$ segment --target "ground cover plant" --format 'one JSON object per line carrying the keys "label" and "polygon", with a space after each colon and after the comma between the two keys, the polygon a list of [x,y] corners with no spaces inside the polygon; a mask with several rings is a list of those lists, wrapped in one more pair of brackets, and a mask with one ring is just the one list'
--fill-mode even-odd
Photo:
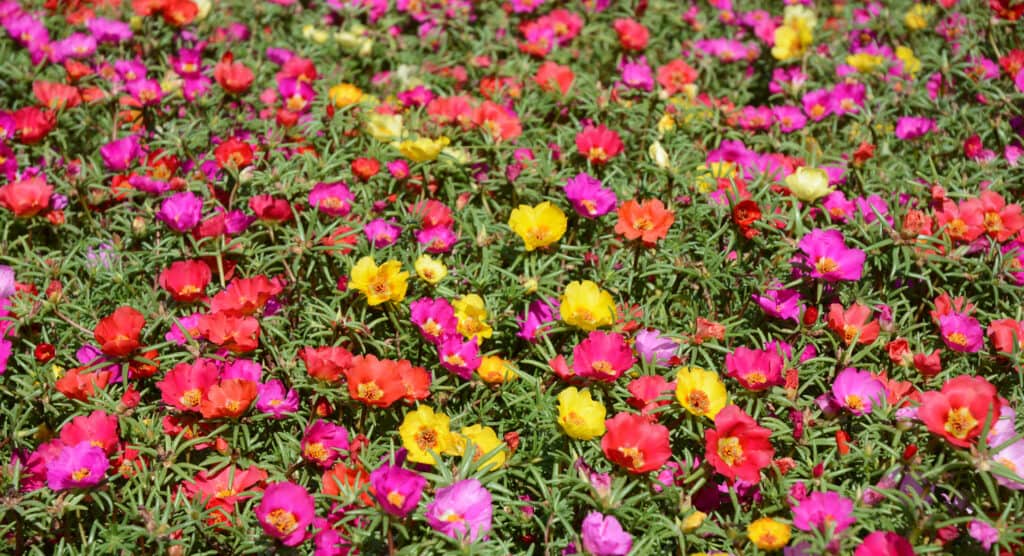
{"label": "ground cover plant", "polygon": [[457,0],[122,0],[21,2],[0,0],[0,471],[0,554],[700,554],[875,555],[1024,553],[1024,444],[1015,413],[1024,401],[1024,218],[1020,203],[1024,146],[1024,5],[1006,0],[929,2]]}

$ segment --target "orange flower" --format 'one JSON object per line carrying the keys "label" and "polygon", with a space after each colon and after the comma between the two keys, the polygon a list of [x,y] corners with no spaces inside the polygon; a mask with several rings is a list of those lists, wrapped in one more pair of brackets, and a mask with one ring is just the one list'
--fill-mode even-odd
{"label": "orange flower", "polygon": [[236,419],[245,413],[257,395],[257,388],[254,382],[243,379],[229,379],[221,381],[218,385],[211,386],[201,404],[201,410],[203,417],[208,419],[217,418],[225,418]]}
{"label": "orange flower", "polygon": [[259,343],[260,329],[258,321],[254,317],[232,315],[225,312],[216,312],[210,315],[204,315],[200,317],[198,327],[201,334],[211,342],[236,354],[255,350]]}
{"label": "orange flower", "polygon": [[349,393],[352,398],[370,406],[386,408],[405,395],[405,388],[396,362],[387,359],[381,360],[372,355],[355,357],[351,366],[346,373]]}
{"label": "orange flower", "polygon": [[645,201],[641,204],[634,200],[627,201],[620,206],[618,210],[619,219],[615,227],[615,232],[623,236],[628,240],[641,239],[645,246],[653,246],[657,241],[666,237],[668,230],[674,221],[674,213],[666,208],[660,200],[654,199]]}
{"label": "orange flower", "polygon": [[328,382],[338,382],[352,364],[353,356],[346,348],[329,346],[327,347],[306,347],[300,350],[299,355],[306,367],[308,375],[315,379]]}
{"label": "orange flower", "polygon": [[369,482],[369,475],[361,468],[350,468],[340,461],[322,475],[322,488],[321,492],[329,496],[343,496],[342,491],[343,487],[350,492],[359,492],[359,499],[367,506],[373,506],[373,501],[366,487]]}
{"label": "orange flower", "polygon": [[86,367],[77,367],[67,371],[55,384],[56,389],[70,399],[81,401],[86,401],[90,398],[99,390],[103,390],[111,378],[111,372],[104,370],[87,373],[82,372]]}
{"label": "orange flower", "polygon": [[115,357],[123,357],[135,351],[139,345],[139,336],[145,324],[143,315],[131,307],[123,306],[116,309],[111,315],[99,321],[94,330],[94,337],[104,355]]}

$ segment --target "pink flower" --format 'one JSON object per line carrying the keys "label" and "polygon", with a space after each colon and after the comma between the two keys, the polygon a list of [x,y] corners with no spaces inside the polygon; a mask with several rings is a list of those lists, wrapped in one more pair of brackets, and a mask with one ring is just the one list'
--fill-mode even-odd
{"label": "pink flower", "polygon": [[109,461],[102,448],[93,445],[88,441],[84,441],[72,446],[64,446],[56,457],[48,463],[46,475],[47,486],[54,491],[58,491],[76,488],[89,488],[102,482],[109,467]]}
{"label": "pink flower", "polygon": [[848,200],[842,191],[833,191],[826,196],[823,202],[823,206],[828,212],[831,219],[836,222],[845,223],[852,215],[856,207],[854,202]]}
{"label": "pink flower", "polygon": [[392,245],[397,241],[402,229],[392,220],[386,220],[378,218],[371,221],[365,226],[364,231],[368,240],[375,248],[380,249]]}
{"label": "pink flower", "polygon": [[557,298],[550,298],[542,300],[535,300],[531,302],[526,313],[521,317],[517,318],[521,330],[516,335],[532,343],[538,341],[538,333],[542,331],[543,327],[558,320],[555,316],[555,309],[559,307],[559,302]]}
{"label": "pink flower", "polygon": [[436,254],[449,252],[458,240],[458,236],[451,228],[443,226],[436,226],[421,230],[416,233],[417,242],[425,246],[426,253]]}
{"label": "pink flower", "polygon": [[95,410],[88,416],[77,416],[72,421],[61,428],[60,439],[66,446],[75,446],[82,442],[87,442],[91,445],[102,449],[106,455],[110,455],[117,451],[119,441],[118,428],[118,419],[116,415],[110,415],[100,410]]}
{"label": "pink flower", "polygon": [[203,205],[203,199],[191,191],[185,191],[173,195],[163,200],[155,216],[173,230],[179,232],[186,232],[191,230],[198,224],[201,217]]}
{"label": "pink flower", "polygon": [[632,536],[624,530],[619,522],[615,517],[610,515],[606,516],[596,511],[592,511],[582,520],[581,533],[583,548],[590,554],[597,556],[624,556],[629,553],[632,547]]}
{"label": "pink flower", "polygon": [[853,82],[844,82],[836,85],[832,90],[830,97],[831,107],[831,111],[839,115],[848,114],[857,114],[863,105],[866,91],[866,87],[861,83]]}
{"label": "pink flower", "polygon": [[913,546],[904,538],[897,533],[891,532],[876,531],[868,535],[858,547],[854,553],[854,556],[914,556],[915,552]]}
{"label": "pink flower", "polygon": [[297,546],[305,540],[308,526],[313,522],[315,503],[313,498],[303,487],[291,482],[279,482],[267,486],[260,503],[255,511],[257,517],[265,532],[269,535],[280,540],[285,546]]}
{"label": "pink flower", "polygon": [[726,368],[729,376],[739,381],[743,387],[753,391],[765,390],[773,386],[783,384],[782,374],[783,360],[778,350],[759,350],[747,348],[741,346],[731,353],[727,354],[725,360]]}
{"label": "pink flower", "polygon": [[804,111],[813,121],[820,121],[832,113],[832,109],[831,92],[825,89],[819,89],[806,93],[801,100]]}
{"label": "pink flower", "polygon": [[377,501],[386,512],[400,518],[405,518],[417,507],[427,483],[426,479],[414,471],[404,469],[399,465],[384,463],[370,474],[370,489]]}
{"label": "pink flower", "polygon": [[833,492],[814,492],[793,508],[793,526],[801,530],[806,531],[818,530],[836,535],[846,529],[856,521],[852,514],[854,505],[852,501]]}
{"label": "pink flower", "polygon": [[859,371],[854,368],[847,368],[838,374],[833,383],[832,394],[837,403],[856,415],[862,415],[870,413],[874,405],[880,403],[887,398],[885,384],[866,371]]}
{"label": "pink flower", "polygon": [[573,369],[576,375],[586,378],[606,382],[613,382],[627,370],[632,367],[636,360],[624,338],[620,334],[598,331],[591,331],[587,338],[578,344],[573,350]]}
{"label": "pink flower", "polygon": [[958,313],[952,313],[939,318],[939,325],[941,337],[948,348],[958,352],[973,353],[980,351],[984,344],[984,335],[983,330],[978,321],[972,317]]}
{"label": "pink flower", "polygon": [[493,510],[491,493],[476,479],[467,479],[438,490],[434,500],[426,508],[425,515],[430,526],[443,534],[462,541],[473,542],[481,538],[490,530]]}
{"label": "pink flower", "polygon": [[354,196],[344,182],[336,182],[334,183],[320,183],[316,184],[309,194],[308,199],[310,206],[325,214],[333,216],[345,216],[350,212],[351,206]]}
{"label": "pink flower", "polygon": [[990,550],[994,544],[999,541],[999,530],[985,522],[976,519],[972,519],[968,525],[967,529],[969,536],[979,542],[986,551]]}
{"label": "pink flower", "polygon": [[771,108],[773,118],[783,133],[791,133],[803,129],[806,125],[807,119],[799,108],[792,106],[775,106]]}
{"label": "pink flower", "polygon": [[[764,311],[768,315],[778,319],[799,321],[801,313],[803,312],[804,306],[801,295],[797,290],[789,289],[768,289],[763,295],[753,294],[752,297]],[[780,287],[777,283],[775,287]]]}
{"label": "pink flower", "polygon": [[108,170],[119,172],[126,170],[142,153],[139,143],[139,138],[135,135],[130,135],[107,143],[100,147],[100,153],[105,165]]}
{"label": "pink flower", "polygon": [[618,134],[604,125],[598,126],[586,126],[576,137],[576,143],[578,152],[594,164],[604,164],[623,151],[623,144]]}
{"label": "pink flower", "polygon": [[458,334],[450,334],[442,339],[438,348],[440,363],[445,369],[462,378],[468,380],[472,378],[472,374],[481,364],[478,344],[475,336],[467,340]]}
{"label": "pink flower", "polygon": [[859,249],[847,248],[842,233],[837,230],[826,230],[816,229],[802,237],[798,245],[805,257],[805,261],[810,270],[809,276],[829,282],[842,281],[858,281],[861,277],[866,254]]}

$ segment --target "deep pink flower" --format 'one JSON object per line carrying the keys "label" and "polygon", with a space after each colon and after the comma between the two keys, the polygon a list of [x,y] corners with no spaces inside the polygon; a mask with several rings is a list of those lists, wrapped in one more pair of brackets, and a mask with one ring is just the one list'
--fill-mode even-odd
{"label": "deep pink flower", "polygon": [[364,232],[368,240],[375,248],[380,249],[392,245],[397,241],[402,229],[392,220],[387,220],[379,218],[373,220],[365,225]]}
{"label": "deep pink flower", "polygon": [[624,337],[620,334],[595,330],[590,333],[587,338],[580,342],[573,350],[573,370],[577,376],[605,382],[613,382],[632,366],[636,361]]}
{"label": "deep pink flower", "polygon": [[258,386],[258,396],[256,404],[257,409],[261,412],[269,415],[275,419],[281,419],[287,414],[293,413],[298,410],[299,402],[298,393],[293,389],[286,390],[284,385],[280,380],[274,379]]}
{"label": "deep pink flower", "polygon": [[857,416],[871,413],[873,407],[886,399],[886,391],[885,384],[867,371],[859,371],[854,368],[846,368],[836,376],[832,386],[832,395],[837,403]]}
{"label": "deep pink flower", "polygon": [[450,334],[443,338],[438,347],[439,357],[441,365],[450,372],[466,380],[472,379],[472,373],[481,365],[481,359],[479,355],[479,348],[476,338],[464,339],[460,334]]}
{"label": "deep pink flower", "polygon": [[586,173],[581,173],[568,180],[564,188],[566,196],[578,214],[586,218],[596,218],[606,214],[617,206],[617,197],[613,190],[604,187],[600,181]]}
{"label": "deep pink flower", "polygon": [[801,313],[803,312],[804,306],[801,295],[797,290],[789,289],[768,289],[763,295],[753,294],[752,297],[768,315],[778,319],[799,321]]}
{"label": "deep pink flower", "polygon": [[852,501],[834,492],[813,492],[793,508],[793,526],[806,532],[816,530],[833,534],[838,534],[846,529],[856,521],[852,514],[854,505]]}
{"label": "deep pink flower", "polygon": [[103,411],[97,410],[86,416],[77,416],[60,429],[60,439],[66,446],[75,446],[82,442],[86,442],[103,450],[105,454],[110,455],[117,451],[119,441],[118,426],[118,419],[116,415],[110,415]]}
{"label": "deep pink flower", "polygon": [[939,318],[939,325],[941,337],[948,348],[958,352],[973,353],[980,351],[984,345],[984,332],[978,321],[972,317],[959,313],[950,313]]}
{"label": "deep pink flower", "polygon": [[255,512],[258,519],[265,532],[269,535],[280,540],[285,546],[297,546],[306,539],[307,529],[314,519],[315,499],[302,487],[289,481],[268,485]]}
{"label": "deep pink flower", "polygon": [[201,217],[203,205],[203,199],[194,193],[187,191],[174,194],[163,201],[155,216],[173,230],[179,232],[186,232],[191,230],[198,224]]}
{"label": "deep pink flower", "polygon": [[435,344],[439,344],[447,336],[457,334],[457,326],[458,322],[453,307],[449,301],[443,298],[432,299],[428,298],[422,298],[410,303],[410,318],[419,330],[423,338]]}
{"label": "deep pink flower", "polygon": [[399,465],[384,463],[370,474],[370,490],[384,511],[400,518],[405,518],[417,507],[427,483],[426,479],[417,473],[403,468]]}
{"label": "deep pink flower", "polygon": [[433,501],[427,505],[425,513],[428,522],[432,528],[448,536],[462,541],[473,542],[483,537],[491,528],[493,506],[491,493],[476,479],[467,479],[455,483],[450,486],[439,489]]}
{"label": "deep pink flower", "polygon": [[936,124],[934,120],[922,117],[902,117],[898,119],[895,131],[895,135],[898,139],[905,140],[910,140],[918,138],[936,129]]}
{"label": "deep pink flower", "polygon": [[333,216],[345,216],[350,212],[351,206],[354,196],[344,182],[324,183],[321,182],[316,184],[310,192],[308,196],[308,201],[310,206],[325,214]]}
{"label": "deep pink flower", "polygon": [[142,153],[139,143],[139,139],[137,135],[130,135],[107,143],[100,147],[99,151],[108,170],[119,172],[126,170]]}
{"label": "deep pink flower", "polygon": [[531,302],[526,313],[522,316],[517,318],[521,330],[516,335],[532,343],[538,341],[538,333],[542,331],[544,326],[557,321],[555,310],[559,307],[559,302],[557,298],[549,298],[547,299],[535,300]]}
{"label": "deep pink flower", "polygon": [[450,252],[458,240],[458,236],[452,228],[443,226],[436,226],[420,230],[416,234],[417,242],[425,246],[425,252],[433,254],[437,254]]}
{"label": "deep pink flower", "polygon": [[50,489],[58,491],[76,488],[86,488],[94,486],[102,482],[109,467],[109,460],[102,448],[93,445],[88,441],[84,441],[72,446],[64,446],[57,456],[47,464],[46,481]]}
{"label": "deep pink flower", "polygon": [[890,532],[877,531],[868,535],[856,549],[853,556],[914,556],[915,552],[913,546],[904,538],[896,533]]}
{"label": "deep pink flower", "polygon": [[798,246],[805,256],[805,261],[810,271],[808,276],[829,282],[842,281],[855,281],[861,279],[865,258],[864,251],[846,247],[843,235],[840,231],[815,229],[804,236],[799,242]]}
{"label": "deep pink flower", "polygon": [[783,359],[777,349],[763,350],[751,349],[742,346],[726,355],[725,362],[729,376],[739,381],[744,388],[755,391],[764,390],[783,383]]}
{"label": "deep pink flower", "polygon": [[349,449],[348,431],[342,426],[333,424],[321,419],[306,429],[301,444],[301,450],[303,458],[316,464],[323,468],[330,468],[341,454]]}

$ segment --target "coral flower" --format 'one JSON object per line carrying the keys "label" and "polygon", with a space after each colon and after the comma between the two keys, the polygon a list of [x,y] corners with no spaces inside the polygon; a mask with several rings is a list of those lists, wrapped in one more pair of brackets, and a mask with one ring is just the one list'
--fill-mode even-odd
{"label": "coral flower", "polygon": [[570,282],[566,287],[560,300],[559,309],[561,319],[568,324],[589,331],[605,326],[610,326],[615,322],[617,315],[615,304],[610,294],[590,280]]}
{"label": "coral flower", "polygon": [[165,403],[181,411],[200,411],[201,404],[208,390],[217,382],[219,371],[215,363],[208,359],[198,359],[192,364],[180,363],[168,371],[164,379],[155,384],[161,393],[162,399]]}
{"label": "coral flower", "polygon": [[216,65],[214,69],[214,77],[217,82],[227,93],[236,95],[246,92],[250,87],[255,77],[253,72],[246,66],[240,62],[235,62],[233,54],[227,51]]}
{"label": "coral flower", "polygon": [[717,373],[697,367],[682,367],[676,376],[676,398],[683,407],[693,415],[708,417],[713,420],[728,403],[728,398],[725,386]]}
{"label": "coral flower", "polygon": [[858,249],[847,248],[842,233],[837,230],[826,230],[816,229],[805,235],[800,241],[798,246],[805,256],[806,263],[810,269],[809,275],[813,278],[820,279],[828,282],[843,281],[855,281],[861,279],[866,253]]}
{"label": "coral flower", "polygon": [[649,472],[661,468],[672,455],[669,443],[669,430],[662,425],[653,423],[643,416],[622,412],[605,422],[607,433],[602,437],[601,446],[606,458],[636,474]]}
{"label": "coral flower", "polygon": [[343,497],[350,498],[352,494],[358,493],[358,498],[365,505],[370,507],[373,503],[373,499],[365,488],[369,481],[369,477],[365,471],[360,465],[350,466],[343,462],[338,462],[330,469],[324,472],[321,478],[321,492],[329,496]]}
{"label": "coral flower", "polygon": [[625,201],[618,209],[618,219],[614,231],[629,240],[635,240],[640,239],[644,245],[650,247],[655,245],[657,241],[666,237],[669,229],[675,220],[675,216],[673,212],[665,208],[664,204],[658,199],[646,200],[641,204],[634,200]]}
{"label": "coral flower", "polygon": [[812,531],[817,530],[837,535],[846,529],[856,521],[852,514],[854,506],[852,501],[834,492],[814,492],[793,508],[793,525],[797,528],[804,531]]}
{"label": "coral flower", "polygon": [[53,490],[58,491],[76,488],[88,488],[96,485],[104,480],[106,472],[110,465],[108,458],[102,449],[93,445],[86,440],[73,446],[65,446],[54,459],[48,463],[46,474],[47,486]]}
{"label": "coral flower", "polygon": [[282,292],[283,288],[280,282],[262,275],[249,278],[238,278],[231,281],[227,288],[213,297],[210,302],[210,312],[223,312],[233,315],[251,315],[263,309],[269,300]]}
{"label": "coral flower", "polygon": [[567,219],[563,211],[552,203],[545,201],[535,206],[521,205],[512,211],[508,221],[509,226],[523,241],[527,251],[532,251],[537,248],[547,247],[561,239],[567,228]]}
{"label": "coral flower", "polygon": [[638,51],[644,50],[647,46],[649,38],[649,31],[644,25],[630,18],[620,18],[613,21],[613,27],[618,36],[621,47],[625,50]]}
{"label": "coral flower", "polygon": [[886,398],[886,391],[885,384],[867,371],[859,371],[854,368],[846,368],[836,376],[832,386],[832,395],[837,403],[857,416],[871,413],[873,407],[883,402]]}
{"label": "coral flower", "polygon": [[575,76],[571,69],[567,66],[563,66],[551,61],[545,61],[538,69],[533,81],[543,90],[548,91],[553,91],[557,89],[563,96],[568,94],[574,80]]}
{"label": "coral flower", "polygon": [[990,322],[988,327],[986,333],[997,352],[1009,354],[1024,348],[1024,323],[1011,319],[1001,319]]}
{"label": "coral flower", "polygon": [[955,351],[969,353],[979,352],[984,346],[984,335],[982,327],[977,320],[972,317],[958,313],[950,313],[939,318],[940,334],[946,346]]}
{"label": "coral flower", "polygon": [[783,358],[776,349],[760,350],[752,349],[740,346],[726,356],[725,363],[729,376],[736,379],[743,387],[753,391],[758,391],[782,384]]}
{"label": "coral flower", "polygon": [[996,423],[1000,415],[1000,405],[995,387],[983,377],[959,376],[947,381],[939,392],[931,391],[921,393],[921,404],[917,412],[918,417],[932,433],[939,435],[955,446],[968,447],[975,442],[985,426],[986,422]]}
{"label": "coral flower", "polygon": [[[55,382],[55,389],[70,399],[85,401],[97,393],[97,390],[103,390],[114,376],[110,370],[103,370],[92,372],[83,372],[87,367],[78,367],[67,370],[62,377]],[[0,341],[0,349],[4,343]]]}
{"label": "coral flower", "polygon": [[225,312],[218,312],[208,315],[202,315],[199,320],[198,327],[201,334],[211,342],[236,354],[245,353],[255,350],[259,346],[260,328],[259,322],[255,318],[248,316],[238,316]]}
{"label": "coral flower", "polygon": [[42,177],[36,176],[9,183],[0,188],[0,206],[12,212],[15,217],[22,218],[32,217],[46,210],[49,206],[53,188]]}
{"label": "coral flower", "polygon": [[200,406],[200,410],[204,418],[210,419],[219,418],[237,419],[245,413],[257,395],[257,383],[252,381],[238,378],[224,380],[208,389]]}
{"label": "coral flower", "polygon": [[378,266],[372,256],[367,256],[360,259],[353,267],[350,274],[349,288],[362,292],[366,297],[368,305],[376,306],[389,301],[398,302],[404,300],[407,290],[409,273],[402,270],[401,263],[396,260],[390,260]]}
{"label": "coral flower", "polygon": [[579,153],[585,157],[593,164],[604,164],[623,151],[623,144],[618,134],[604,126],[586,126],[576,137],[576,143]]}
{"label": "coral flower", "polygon": [[432,528],[450,537],[472,543],[484,536],[491,528],[493,507],[491,493],[476,479],[466,479],[438,490],[434,500],[427,505],[425,513],[427,521]]}
{"label": "coral flower", "polygon": [[828,321],[829,328],[838,335],[847,346],[855,342],[865,345],[873,343],[877,338],[880,331],[880,325],[877,320],[867,322],[871,317],[872,310],[868,307],[858,303],[852,304],[849,309],[844,309],[839,303],[832,303],[829,308]]}
{"label": "coral flower", "polygon": [[979,197],[981,208],[983,212],[983,225],[986,233],[996,241],[1002,243],[1013,237],[1024,228],[1024,216],[1021,212],[1021,206],[1016,204],[1007,205],[1003,197],[994,191],[986,190],[981,193]]}
{"label": "coral flower", "polygon": [[341,453],[347,451],[350,447],[348,431],[344,427],[319,419],[305,430],[300,446],[303,458],[323,468],[328,468],[337,460]]}
{"label": "coral flower", "polygon": [[211,279],[212,275],[210,268],[205,262],[195,260],[175,261],[160,273],[158,281],[161,287],[169,293],[175,301],[186,303],[193,302],[203,297],[205,290]]}
{"label": "coral flower", "polygon": [[373,471],[370,475],[370,490],[384,511],[399,518],[405,518],[417,507],[427,484],[427,480],[419,474],[396,465],[385,463]]}
{"label": "coral flower", "polygon": [[760,481],[760,471],[770,465],[775,452],[769,440],[772,431],[760,426],[738,406],[730,405],[719,412],[715,419],[715,429],[705,430],[706,458],[716,471],[731,480],[738,479],[755,484]]}
{"label": "coral flower", "polygon": [[227,522],[227,514],[231,512],[237,503],[249,499],[253,495],[244,493],[251,491],[262,491],[261,483],[267,479],[267,473],[256,466],[251,466],[246,469],[241,469],[233,465],[229,465],[213,475],[201,470],[191,481],[182,482],[182,492],[190,499],[198,499],[205,502],[207,509],[214,509],[214,515],[209,519],[210,524]]}
{"label": "coral flower", "polygon": [[343,347],[334,346],[332,347],[320,347],[316,348],[306,347],[300,350],[299,356],[303,361],[309,376],[318,380],[330,382],[336,382],[342,379],[354,360],[351,352]]}
{"label": "coral flower", "polygon": [[135,351],[139,346],[139,336],[145,324],[144,316],[133,308],[128,306],[123,306],[118,308],[110,315],[99,321],[94,330],[94,337],[104,354],[113,357],[123,357]]}
{"label": "coral flower", "polygon": [[757,520],[748,525],[747,532],[748,539],[758,548],[764,551],[773,551],[781,549],[788,544],[791,538],[791,529],[789,525],[770,518],[765,517]]}
{"label": "coral flower", "polygon": [[606,410],[603,404],[592,399],[589,390],[578,391],[576,387],[568,387],[557,396],[559,416],[557,422],[570,437],[581,440],[589,440],[603,435],[606,431],[605,417]]}
{"label": "coral flower", "polygon": [[252,165],[254,157],[253,147],[247,143],[232,137],[220,143],[214,150],[214,155],[219,168],[231,168],[240,170]]}
{"label": "coral flower", "polygon": [[315,503],[314,498],[302,487],[294,483],[285,481],[268,485],[258,506],[255,511],[258,520],[266,533],[272,537],[279,539],[285,546],[297,546],[306,539],[307,529],[314,519]]}
{"label": "coral flower", "polygon": [[604,382],[613,382],[635,364],[636,360],[625,339],[622,335],[615,333],[608,333],[600,331],[591,331],[587,338],[578,344],[573,350],[573,369],[578,376]]}
{"label": "coral flower", "polygon": [[405,448],[408,452],[408,459],[414,463],[435,464],[435,460],[432,452],[438,454],[457,454],[457,446],[453,434],[449,429],[450,418],[442,413],[436,413],[429,406],[421,405],[415,411],[411,411],[406,414],[399,428],[399,433]]}
{"label": "coral flower", "polygon": [[348,390],[350,395],[353,399],[374,407],[385,408],[402,398],[405,394],[405,388],[396,363],[390,360],[381,360],[372,355],[355,357],[346,374]]}

